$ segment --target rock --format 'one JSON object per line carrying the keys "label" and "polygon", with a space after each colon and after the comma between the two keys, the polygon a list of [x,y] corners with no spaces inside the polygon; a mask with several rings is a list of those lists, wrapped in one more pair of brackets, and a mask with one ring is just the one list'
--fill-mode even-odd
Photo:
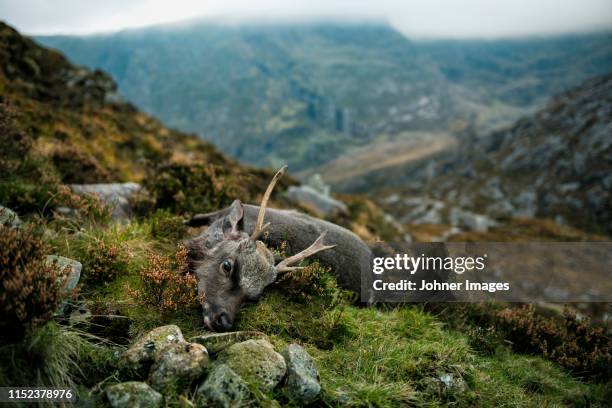
{"label": "rock", "polygon": [[225,364],[217,364],[210,372],[205,382],[198,388],[197,395],[198,406],[205,407],[213,406],[227,408],[241,406],[249,400],[250,392],[247,385],[241,377]]}
{"label": "rock", "polygon": [[287,375],[285,385],[290,396],[297,401],[304,403],[312,402],[319,395],[321,388],[318,379],[319,378],[317,370],[311,357],[302,346],[295,344],[290,344],[281,353],[287,365]]}
{"label": "rock", "polygon": [[454,207],[450,212],[450,223],[454,226],[480,232],[486,232],[489,228],[497,225],[497,222],[484,215],[474,213]]}
{"label": "rock", "polygon": [[330,196],[331,190],[330,186],[324,181],[319,173],[315,173],[315,174],[311,176],[308,180],[306,184],[311,187],[318,192],[325,196]]}
{"label": "rock", "polygon": [[142,373],[144,368],[154,362],[156,353],[167,345],[175,343],[186,343],[179,327],[175,325],[168,325],[156,328],[146,334],[140,338],[127,350],[121,355],[121,365],[128,370]]}
{"label": "rock", "polygon": [[114,408],[151,408],[161,406],[162,402],[162,395],[156,391],[147,384],[143,382],[132,381],[117,384],[106,387],[105,392],[110,405]]}
{"label": "rock", "polygon": [[103,203],[110,206],[113,210],[112,214],[112,218],[118,220],[129,218],[132,212],[129,199],[141,190],[142,186],[137,183],[130,182],[128,183],[74,184],[69,186],[75,193],[80,194],[92,193],[97,195]]}
{"label": "rock", "polygon": [[157,353],[155,357],[155,362],[151,369],[149,381],[152,387],[160,391],[171,390],[181,390],[203,375],[207,368],[209,363],[209,357],[206,349],[202,344],[188,343],[178,343],[168,344]]}
{"label": "rock", "polygon": [[192,343],[196,343],[204,345],[208,351],[210,355],[216,354],[230,346],[236,343],[243,342],[250,339],[263,339],[268,340],[267,336],[264,333],[255,331],[235,331],[237,332],[217,333],[212,333],[195,336],[188,340]]}
{"label": "rock", "polygon": [[445,391],[450,391],[454,390],[463,391],[466,387],[464,380],[459,376],[455,376],[450,373],[446,373],[441,375],[438,379],[442,384]]}
{"label": "rock", "polygon": [[248,383],[258,386],[264,391],[270,391],[281,381],[285,374],[287,368],[284,358],[274,350],[273,346],[266,340],[262,339],[252,340],[234,344],[228,348],[219,355],[218,362],[226,364],[235,372]]}
{"label": "rock", "polygon": [[311,209],[322,216],[328,216],[340,213],[345,213],[349,211],[345,203],[323,194],[312,187],[307,185],[301,186],[290,186],[286,194],[289,200],[304,207]]}
{"label": "rock", "polygon": [[67,272],[67,276],[63,288],[64,293],[69,293],[75,289],[80,279],[82,268],[82,264],[75,260],[61,256],[55,255],[49,255],[46,259],[47,263],[51,264],[56,263],[59,269]]}
{"label": "rock", "polygon": [[6,207],[0,205],[0,225],[6,225],[13,228],[18,228],[22,225],[22,221],[14,211]]}

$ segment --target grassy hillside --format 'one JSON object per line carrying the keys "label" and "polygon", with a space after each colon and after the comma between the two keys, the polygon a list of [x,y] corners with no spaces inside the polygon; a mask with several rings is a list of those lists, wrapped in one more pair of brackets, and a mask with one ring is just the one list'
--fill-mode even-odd
{"label": "grassy hillside", "polygon": [[[178,324],[187,338],[205,332],[194,280],[182,274],[185,252],[177,243],[199,231],[186,230],[181,222],[185,214],[219,208],[235,197],[254,202],[268,181],[270,173],[236,164],[197,138],[164,128],[159,122],[117,99],[113,84],[104,73],[75,68],[59,54],[36,45],[7,26],[0,25],[0,143],[0,204],[16,209],[25,222],[19,230],[0,225],[0,385],[69,387],[77,391],[83,406],[107,406],[104,387],[133,378],[121,368],[118,357],[137,336],[164,323]],[[278,348],[290,342],[302,343],[313,357],[320,373],[323,391],[315,406],[576,406],[605,406],[610,399],[610,338],[575,316],[544,318],[527,310],[513,310],[502,305],[438,308],[413,305],[362,307],[337,286],[329,271],[314,262],[302,273],[287,275],[269,289],[258,303],[246,306],[237,317],[237,329],[264,331]],[[150,193],[136,202],[139,216],[124,224],[110,222],[105,208],[93,197],[76,197],[65,189],[64,182],[123,181],[141,181]],[[399,234],[372,202],[358,197],[345,196],[350,211],[335,220],[370,238],[397,239]],[[82,262],[83,270],[77,291],[63,294],[57,279],[61,272],[44,261],[47,254],[63,255]],[[292,405],[282,391],[254,392],[253,406]],[[165,393],[165,406],[193,406],[194,386]],[[277,194],[275,204],[287,204]],[[63,206],[73,207],[74,211],[60,211]]]}

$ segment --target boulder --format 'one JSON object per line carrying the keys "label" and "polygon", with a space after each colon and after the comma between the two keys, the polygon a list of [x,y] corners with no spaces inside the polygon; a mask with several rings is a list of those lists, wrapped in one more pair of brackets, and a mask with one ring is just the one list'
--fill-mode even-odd
{"label": "boulder", "polygon": [[248,386],[241,377],[225,364],[217,364],[211,371],[206,380],[198,389],[196,399],[198,406],[205,407],[218,407],[227,408],[245,405],[249,401],[250,393]]}
{"label": "boulder", "polygon": [[154,362],[156,354],[167,345],[177,343],[185,343],[185,340],[179,327],[175,325],[169,325],[156,328],[141,337],[127,350],[121,355],[121,365],[127,370],[143,373],[148,366]]}
{"label": "boulder", "polygon": [[287,365],[287,376],[285,381],[285,385],[291,398],[301,403],[305,403],[312,402],[319,395],[321,388],[318,380],[319,376],[317,370],[311,357],[302,346],[295,344],[290,344],[281,353]]}
{"label": "boulder", "polygon": [[6,225],[13,228],[18,228],[22,225],[22,221],[14,211],[6,207],[0,205],[0,225]]}
{"label": "boulder", "polygon": [[255,331],[235,331],[237,332],[217,333],[209,333],[196,336],[189,339],[190,342],[204,345],[208,351],[210,355],[216,354],[230,346],[236,343],[243,342],[250,339],[263,339],[268,340],[267,336],[264,333]]}
{"label": "boulder", "polygon": [[262,339],[255,340],[251,339],[244,342],[234,344],[222,352],[219,356],[218,361],[225,364],[247,382],[260,388],[264,391],[270,391],[279,384],[285,375],[287,367],[284,358],[274,350],[273,346],[266,340]]}
{"label": "boulder", "polygon": [[110,405],[114,408],[152,408],[161,406],[162,402],[162,395],[156,391],[147,384],[143,382],[132,381],[117,384],[106,387],[105,392]]}
{"label": "boulder", "polygon": [[89,184],[74,184],[70,185],[71,190],[78,194],[84,194],[88,193],[97,195],[102,202],[112,208],[112,218],[118,220],[130,218],[132,212],[129,199],[141,190],[142,186],[137,183],[129,182],[127,183],[111,183]]}
{"label": "boulder", "polygon": [[76,287],[80,279],[82,268],[82,264],[78,261],[68,258],[62,256],[54,255],[49,255],[46,259],[47,263],[52,264],[56,264],[59,269],[67,273],[63,290],[66,293],[73,291]]}
{"label": "boulder", "polygon": [[155,357],[155,362],[151,369],[149,377],[149,382],[152,387],[160,391],[173,390],[181,390],[203,375],[208,367],[209,361],[209,357],[206,348],[199,344],[185,342],[168,344],[157,353]]}
{"label": "boulder", "polygon": [[340,213],[348,213],[348,208],[344,203],[320,192],[308,185],[304,185],[302,186],[290,186],[286,194],[288,199],[294,203],[310,209],[314,211],[319,215],[324,217]]}

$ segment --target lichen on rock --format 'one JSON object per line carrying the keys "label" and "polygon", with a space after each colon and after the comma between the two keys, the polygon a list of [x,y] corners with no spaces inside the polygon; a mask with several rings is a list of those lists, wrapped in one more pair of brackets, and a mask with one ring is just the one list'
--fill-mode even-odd
{"label": "lichen on rock", "polygon": [[248,383],[260,388],[264,391],[270,391],[279,384],[285,375],[287,368],[284,358],[274,350],[273,346],[266,340],[262,339],[255,340],[251,339],[243,342],[234,344],[219,354],[218,362],[224,363],[241,377]]}
{"label": "lichen on rock", "polygon": [[297,344],[290,344],[281,353],[287,365],[287,375],[285,383],[288,392],[292,399],[303,403],[312,402],[319,395],[321,388],[318,380],[319,376],[317,370],[311,357],[303,347]]}
{"label": "lichen on rock", "polygon": [[198,390],[196,399],[198,406],[205,407],[213,406],[227,408],[245,405],[249,402],[250,396],[250,392],[248,387],[244,380],[229,367],[224,364],[217,364],[210,372],[205,382],[201,384]]}
{"label": "lichen on rock", "polygon": [[155,357],[155,362],[151,369],[149,377],[149,382],[152,387],[160,391],[166,391],[181,390],[189,385],[204,374],[209,364],[209,357],[205,347],[199,344],[185,342],[168,344],[157,353]]}
{"label": "lichen on rock", "polygon": [[177,343],[184,343],[185,340],[179,327],[175,325],[167,325],[155,328],[141,337],[127,350],[121,355],[121,364],[123,368],[135,372],[140,372],[142,375],[148,366],[152,364],[158,351],[162,349],[167,345]]}
{"label": "lichen on rock", "polygon": [[143,382],[133,381],[111,385],[105,388],[105,392],[110,405],[114,408],[153,408],[161,406],[163,397],[160,393],[156,391],[147,384]]}
{"label": "lichen on rock", "polygon": [[209,333],[196,336],[189,339],[190,342],[204,345],[208,351],[210,355],[216,354],[236,343],[243,342],[250,339],[263,339],[268,340],[267,336],[264,333],[256,331],[234,331],[236,332],[216,333]]}

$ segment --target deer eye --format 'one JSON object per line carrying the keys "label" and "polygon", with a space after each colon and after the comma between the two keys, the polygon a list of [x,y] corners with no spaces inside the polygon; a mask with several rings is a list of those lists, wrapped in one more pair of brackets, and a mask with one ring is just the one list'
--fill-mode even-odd
{"label": "deer eye", "polygon": [[223,260],[222,266],[221,264],[223,270],[227,273],[230,273],[232,270],[232,265],[231,261],[227,260],[225,260],[224,262]]}

